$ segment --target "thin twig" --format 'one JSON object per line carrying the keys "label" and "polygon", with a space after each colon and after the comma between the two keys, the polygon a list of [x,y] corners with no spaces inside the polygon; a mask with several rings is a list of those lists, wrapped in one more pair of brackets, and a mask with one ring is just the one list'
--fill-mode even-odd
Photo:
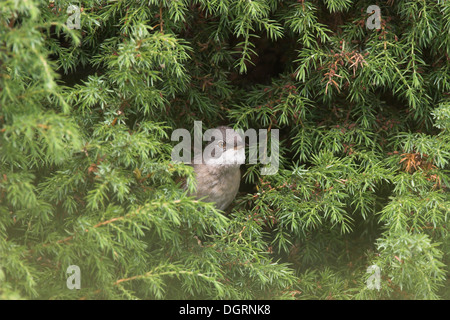
{"label": "thin twig", "polygon": [[160,9],[159,13],[160,19],[160,32],[163,33],[164,33],[163,27],[164,23],[164,21],[162,17],[162,5],[160,5]]}

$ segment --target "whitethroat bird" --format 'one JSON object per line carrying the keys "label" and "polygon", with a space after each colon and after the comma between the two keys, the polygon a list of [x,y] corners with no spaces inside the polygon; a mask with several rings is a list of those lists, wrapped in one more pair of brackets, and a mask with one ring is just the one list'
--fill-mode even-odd
{"label": "whitethroat bird", "polygon": [[212,135],[215,139],[207,144],[202,154],[195,156],[193,165],[196,181],[196,192],[193,194],[196,198],[206,202],[214,202],[217,209],[222,210],[226,209],[234,199],[239,189],[241,176],[240,169],[240,165],[245,163],[245,142],[239,134],[230,127],[221,126],[214,129]]}

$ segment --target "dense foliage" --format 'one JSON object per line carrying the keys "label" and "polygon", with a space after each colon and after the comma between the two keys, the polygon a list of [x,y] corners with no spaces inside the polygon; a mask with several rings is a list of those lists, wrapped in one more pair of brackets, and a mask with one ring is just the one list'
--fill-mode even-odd
{"label": "dense foliage", "polygon": [[[4,0],[0,2],[0,299],[59,299],[262,299],[427,299],[450,298],[449,178],[450,142],[450,1],[441,0],[391,0],[387,1],[317,0],[284,1],[270,0],[92,0],[72,1],[81,8],[81,29],[67,27],[69,0]],[[276,175],[261,175],[261,164],[244,165],[240,192],[227,213],[217,211],[212,204],[190,199],[177,181],[179,177],[192,177],[191,167],[171,162],[171,132],[179,127],[193,130],[194,121],[200,120],[206,129],[224,124],[243,129],[280,129],[280,169]],[[381,29],[367,29],[368,5],[378,5],[381,10]],[[77,264],[81,271],[81,289],[67,289],[68,266]],[[374,274],[366,270],[375,264],[380,270],[380,290],[367,285]]]}

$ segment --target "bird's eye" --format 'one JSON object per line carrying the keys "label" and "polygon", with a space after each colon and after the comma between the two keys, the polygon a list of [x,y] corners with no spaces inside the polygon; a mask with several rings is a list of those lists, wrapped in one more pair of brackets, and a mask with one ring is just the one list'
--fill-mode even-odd
{"label": "bird's eye", "polygon": [[225,142],[221,141],[218,142],[218,147],[220,148],[224,148],[225,146]]}

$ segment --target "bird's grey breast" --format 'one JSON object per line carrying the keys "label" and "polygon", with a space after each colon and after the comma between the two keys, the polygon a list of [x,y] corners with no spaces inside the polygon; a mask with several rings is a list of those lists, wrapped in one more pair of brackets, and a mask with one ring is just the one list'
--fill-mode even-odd
{"label": "bird's grey breast", "polygon": [[239,167],[235,166],[227,168],[203,164],[194,165],[194,169],[197,183],[196,199],[204,198],[204,201],[215,202],[218,209],[225,210],[235,197],[239,189],[240,181],[240,171]]}

